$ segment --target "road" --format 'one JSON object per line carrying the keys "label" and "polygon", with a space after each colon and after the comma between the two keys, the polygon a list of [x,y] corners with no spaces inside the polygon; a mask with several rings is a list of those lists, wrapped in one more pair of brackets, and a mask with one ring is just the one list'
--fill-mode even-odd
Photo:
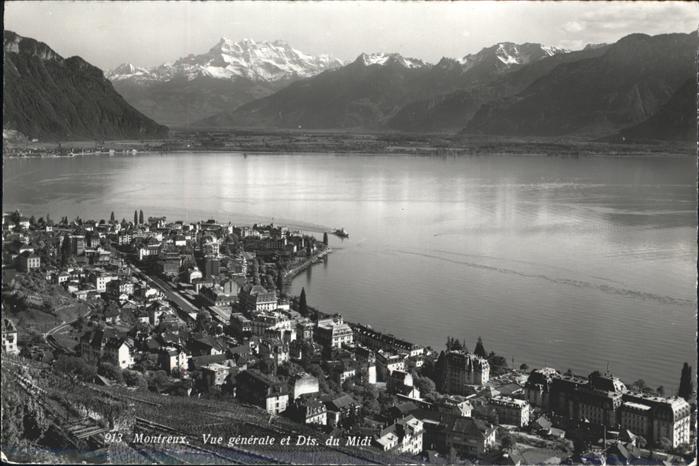
{"label": "road", "polygon": [[70,322],[64,322],[49,330],[43,334],[44,341],[50,346],[56,350],[66,351],[69,355],[75,353],[75,351],[69,348],[66,348],[58,344],[53,337],[53,335],[60,332],[66,328],[70,327],[74,323],[78,321],[81,318],[87,319],[94,309],[90,308],[87,313],[80,317]]}

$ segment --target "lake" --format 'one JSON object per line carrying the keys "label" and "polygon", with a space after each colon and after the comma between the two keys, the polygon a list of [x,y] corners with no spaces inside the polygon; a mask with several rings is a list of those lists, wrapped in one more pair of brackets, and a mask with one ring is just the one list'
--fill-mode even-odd
{"label": "lake", "polygon": [[331,236],[332,255],[324,262],[296,277],[292,286],[295,294],[305,287],[310,305],[441,350],[448,335],[465,340],[470,350],[481,335],[486,348],[529,367],[550,366],[583,374],[608,368],[629,383],[642,377],[650,386],[676,390],[684,360],[696,368],[695,334],[697,233],[696,162],[692,157],[591,157],[578,159],[537,156],[491,156],[448,158],[366,155],[254,155],[197,153],[56,159],[5,159],[3,210],[19,209],[26,214],[108,219],[111,212],[130,221],[136,208],[145,214],[192,221],[209,218],[247,224],[272,221],[316,232],[343,227],[351,234],[346,241]]}

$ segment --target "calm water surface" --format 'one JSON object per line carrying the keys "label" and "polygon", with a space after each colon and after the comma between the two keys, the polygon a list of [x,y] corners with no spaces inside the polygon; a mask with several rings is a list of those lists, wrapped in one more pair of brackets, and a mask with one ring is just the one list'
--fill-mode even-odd
{"label": "calm water surface", "polygon": [[682,362],[689,361],[696,369],[696,167],[694,158],[579,158],[485,156],[443,159],[422,157],[301,155],[171,154],[63,159],[5,160],[3,210],[18,208],[26,214],[108,219],[110,212],[130,220],[136,208],[145,213],[192,221],[207,218],[244,223],[267,221],[294,225],[312,231],[343,227],[352,235],[348,241],[330,237],[334,252],[326,261],[296,278],[292,289],[306,288],[310,304],[440,350],[448,334],[465,340],[471,350],[480,334],[487,349],[533,367],[547,365],[582,373],[607,367],[629,382],[641,378],[654,387],[677,388]]}

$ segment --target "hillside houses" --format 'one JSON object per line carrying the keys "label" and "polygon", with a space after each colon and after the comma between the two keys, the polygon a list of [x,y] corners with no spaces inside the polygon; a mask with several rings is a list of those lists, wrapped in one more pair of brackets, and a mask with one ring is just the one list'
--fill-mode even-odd
{"label": "hillside houses", "polygon": [[[350,323],[343,316],[301,306],[299,299],[287,295],[285,273],[325,247],[314,238],[274,225],[237,226],[209,220],[201,222],[173,222],[164,217],[152,217],[144,224],[128,222],[60,221],[49,231],[28,220],[3,225],[3,257],[15,257],[3,271],[5,298],[13,297],[12,306],[37,312],[54,311],[58,302],[86,310],[82,318],[67,323],[51,349],[60,357],[78,358],[97,372],[103,382],[129,384],[136,389],[215,399],[227,398],[256,406],[267,423],[270,415],[284,417],[283,423],[299,423],[320,434],[368,439],[363,448],[402,455],[423,463],[423,458],[444,460],[453,454],[455,462],[510,461],[526,456],[513,451],[501,459],[506,432],[519,435],[517,442],[557,442],[560,451],[577,431],[606,432],[618,441],[642,437],[657,447],[667,439],[675,449],[691,439],[691,407],[685,400],[636,393],[611,376],[596,374],[585,377],[562,375],[553,369],[537,369],[528,375],[508,369],[502,377],[491,377],[489,359],[454,347],[440,353],[365,325]],[[18,320],[3,319],[3,350],[50,362],[57,357],[41,348],[18,344]],[[630,458],[638,451],[624,446],[596,445],[597,451]],[[28,277],[33,286],[18,293],[8,285]],[[21,265],[22,258],[38,257],[38,262]]]}

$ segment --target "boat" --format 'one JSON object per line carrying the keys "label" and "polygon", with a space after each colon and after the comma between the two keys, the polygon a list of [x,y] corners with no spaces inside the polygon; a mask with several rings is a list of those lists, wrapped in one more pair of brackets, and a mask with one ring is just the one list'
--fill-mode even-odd
{"label": "boat", "polygon": [[341,238],[349,238],[349,234],[343,229],[345,228],[339,228],[341,229],[337,229],[332,233]]}

